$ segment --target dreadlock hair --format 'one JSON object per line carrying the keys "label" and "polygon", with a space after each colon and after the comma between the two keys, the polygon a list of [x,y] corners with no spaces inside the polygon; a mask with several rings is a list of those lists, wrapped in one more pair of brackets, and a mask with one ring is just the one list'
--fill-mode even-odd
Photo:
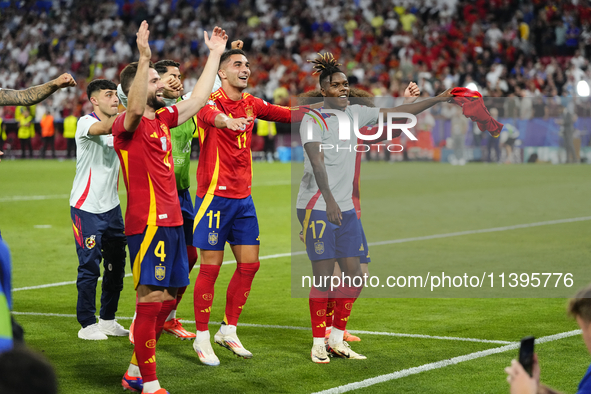
{"label": "dreadlock hair", "polygon": [[313,75],[320,74],[319,79],[320,85],[324,84],[328,77],[328,83],[332,82],[332,75],[336,73],[344,73],[340,70],[339,66],[341,66],[334,57],[332,53],[328,52],[323,55],[323,54],[318,53],[319,57],[313,60],[308,60],[311,64],[312,62],[314,70]]}

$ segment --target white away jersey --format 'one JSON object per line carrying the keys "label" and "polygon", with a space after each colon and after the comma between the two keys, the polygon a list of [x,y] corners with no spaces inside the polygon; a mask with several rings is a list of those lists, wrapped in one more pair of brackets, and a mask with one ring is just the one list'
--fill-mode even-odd
{"label": "white away jersey", "polygon": [[99,122],[99,118],[93,113],[83,116],[78,120],[76,134],[77,154],[76,173],[70,198],[70,206],[92,213],[104,213],[114,208],[120,204],[117,188],[120,164],[118,157],[113,147],[113,135],[89,135],[88,132],[92,124]]}
{"label": "white away jersey", "polygon": [[[342,212],[354,209],[352,197],[356,155],[355,147],[357,143],[357,138],[353,130],[353,112],[358,113],[358,128],[377,123],[379,114],[379,108],[373,108],[357,105],[350,105],[343,111],[350,120],[350,140],[339,140],[339,123],[336,115],[324,113],[322,109],[318,110],[323,116],[321,120],[317,115],[306,115],[301,123],[300,134],[303,146],[310,142],[319,142],[323,144],[324,163],[328,177],[329,187]],[[307,209],[326,210],[326,204],[317,185],[309,157],[304,148],[304,174],[300,185],[296,207],[300,209]],[[308,136],[308,123],[312,123],[312,135]]]}

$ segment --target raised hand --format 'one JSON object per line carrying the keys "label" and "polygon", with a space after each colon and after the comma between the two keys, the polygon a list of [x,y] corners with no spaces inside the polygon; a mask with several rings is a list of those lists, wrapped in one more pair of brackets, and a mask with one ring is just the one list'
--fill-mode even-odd
{"label": "raised hand", "polygon": [[209,38],[208,33],[204,30],[204,40],[207,47],[213,52],[217,51],[221,54],[225,49],[227,43],[228,37],[225,31],[221,27],[216,26],[212,33],[211,39]]}
{"label": "raised hand", "polygon": [[231,43],[231,49],[242,49],[244,44],[242,40],[236,40]]}
{"label": "raised hand", "polygon": [[149,37],[148,23],[144,20],[141,24],[139,29],[135,36],[137,36],[136,41],[138,49],[140,54],[140,58],[151,59],[151,50],[148,43]]}
{"label": "raised hand", "polygon": [[63,88],[77,86],[77,84],[73,77],[69,74],[68,73],[64,73],[57,78],[53,81],[58,88]]}
{"label": "raised hand", "polygon": [[410,82],[408,86],[405,90],[404,92],[404,96],[405,98],[418,97],[420,96],[420,90],[417,84],[413,82]]}
{"label": "raised hand", "polygon": [[234,131],[245,130],[246,126],[251,122],[253,121],[253,120],[252,116],[247,118],[230,118],[225,120],[226,125],[225,127],[229,129]]}
{"label": "raised hand", "polygon": [[169,75],[166,79],[162,80],[165,86],[164,88],[171,91],[180,92],[183,88],[181,81],[173,75]]}

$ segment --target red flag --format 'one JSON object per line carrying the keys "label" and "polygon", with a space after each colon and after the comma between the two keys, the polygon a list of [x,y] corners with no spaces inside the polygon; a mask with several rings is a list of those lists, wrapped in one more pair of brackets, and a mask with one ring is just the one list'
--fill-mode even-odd
{"label": "red flag", "polygon": [[482,95],[477,91],[473,91],[469,89],[459,87],[451,90],[451,94],[455,96],[452,100],[453,103],[462,107],[464,115],[477,123],[480,130],[489,132],[491,136],[498,138],[503,127],[503,124],[493,119],[483,102]]}

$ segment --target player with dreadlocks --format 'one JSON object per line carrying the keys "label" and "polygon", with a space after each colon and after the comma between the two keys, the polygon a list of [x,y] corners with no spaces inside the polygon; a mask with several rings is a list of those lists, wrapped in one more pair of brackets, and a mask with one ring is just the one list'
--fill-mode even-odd
{"label": "player with dreadlocks", "polygon": [[[360,193],[360,169],[362,157],[365,153],[363,150],[356,152],[355,165],[355,173],[353,181],[353,193],[352,198],[358,220],[361,220]],[[334,290],[330,290],[328,296],[328,300],[326,312],[326,320],[325,341],[328,341],[331,332],[336,302]],[[363,253],[360,257],[361,270],[364,276],[369,276],[369,272],[368,265],[371,261],[369,249],[364,230],[360,222],[363,246]],[[350,93],[349,97],[356,99],[369,107],[375,106],[371,99],[372,95],[364,90],[355,88],[350,88]],[[414,82],[410,82],[404,92],[404,104],[409,104],[414,102],[420,96],[420,89]],[[307,103],[310,98],[310,100],[323,97],[322,92],[318,89],[297,95]],[[362,340],[345,329],[343,339],[347,342],[356,342]],[[359,129],[359,132],[364,135],[376,134],[372,126],[367,126]],[[340,278],[342,273],[337,261],[335,261],[333,275]],[[372,142],[377,143],[387,139],[386,133],[383,133],[381,137]],[[303,230],[300,233],[300,240],[304,243]],[[358,137],[357,144],[362,144],[365,142]],[[398,135],[394,134],[393,137],[397,137],[402,131],[396,130]]]}
{"label": "player with dreadlocks", "polygon": [[[440,102],[448,101],[451,96],[449,89],[434,98],[389,109],[383,109],[360,105],[349,105],[351,90],[346,76],[331,53],[326,53],[313,61],[315,74],[319,73],[320,92],[324,98],[324,105],[320,112],[323,120],[307,115],[301,123],[300,133],[304,150],[304,173],[297,199],[297,214],[303,228],[303,235],[308,255],[312,263],[313,273],[313,285],[310,291],[309,302],[313,335],[312,361],[318,363],[328,363],[327,349],[337,356],[352,359],[366,359],[366,357],[353,351],[344,339],[344,334],[353,304],[360,294],[363,284],[360,257],[364,254],[362,231],[353,200],[353,186],[357,153],[353,147],[356,141],[339,139],[339,116],[334,110],[342,111],[349,118],[351,127],[355,124],[359,128],[378,123],[379,117],[390,112],[417,114]],[[335,258],[344,275],[351,280],[344,280],[334,292],[335,304],[332,330],[325,348],[326,314],[328,301],[330,278],[333,274]],[[337,149],[324,149],[329,146]]]}

